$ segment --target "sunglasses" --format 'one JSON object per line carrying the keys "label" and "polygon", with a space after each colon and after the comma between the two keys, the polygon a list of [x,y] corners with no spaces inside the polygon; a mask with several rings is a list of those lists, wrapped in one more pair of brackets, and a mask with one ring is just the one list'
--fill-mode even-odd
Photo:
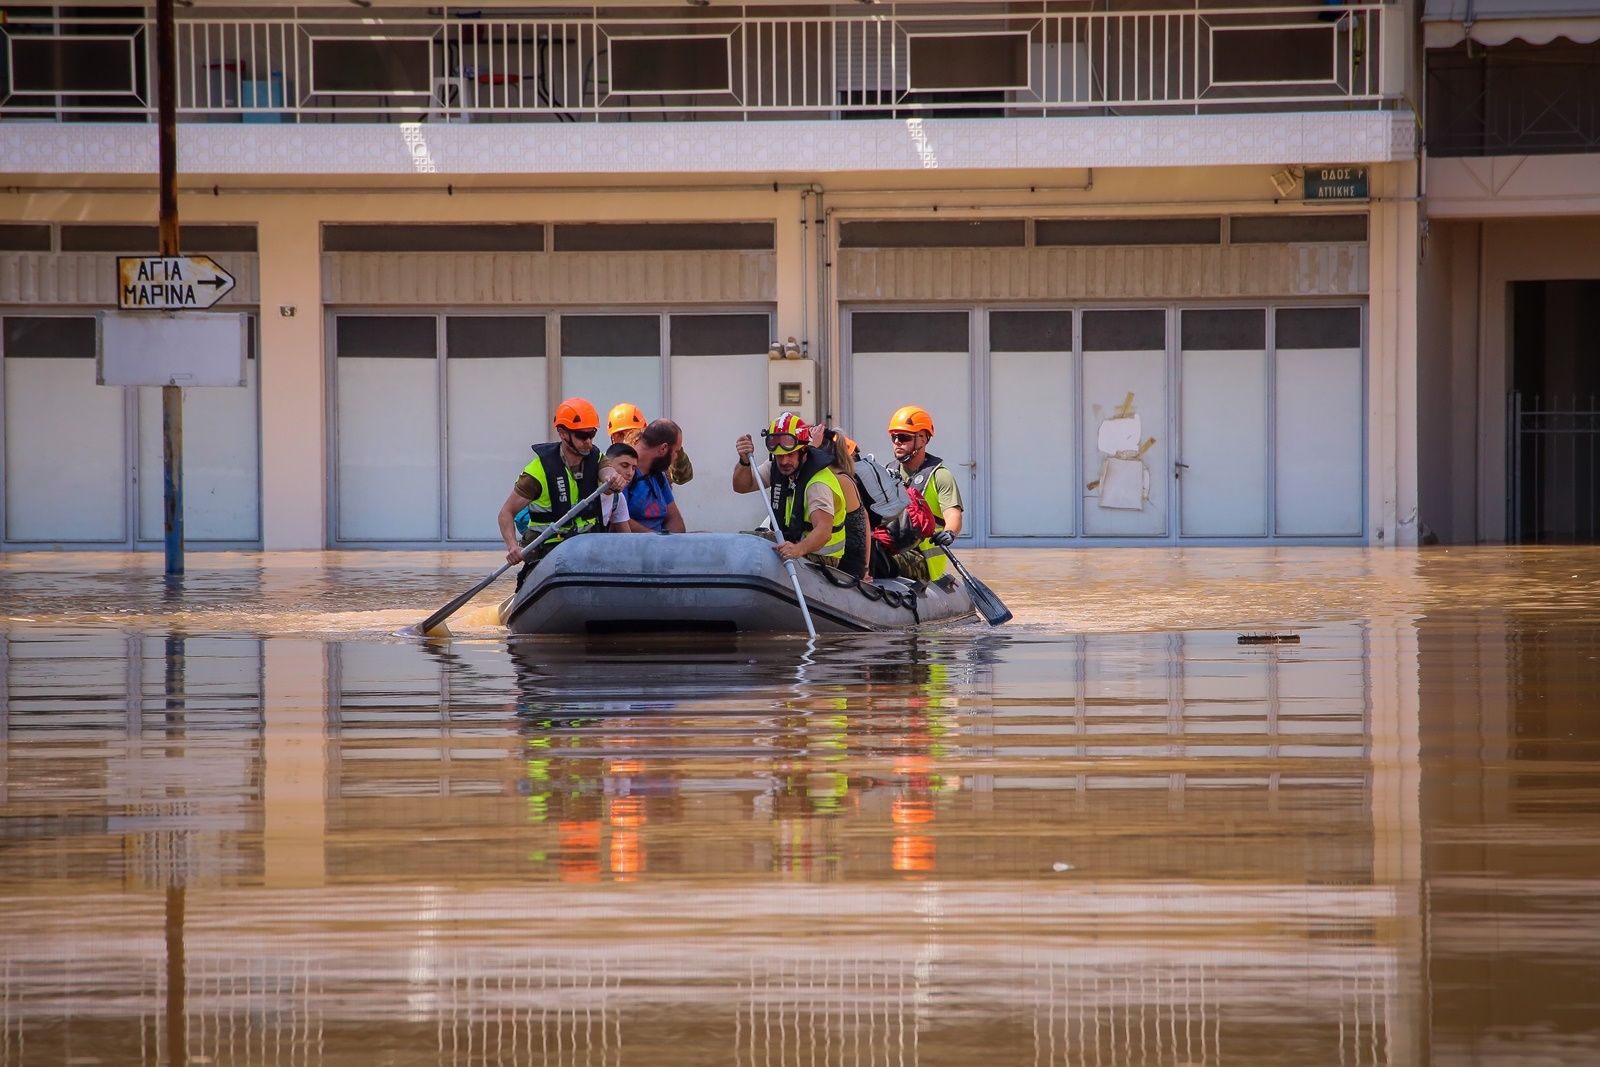
{"label": "sunglasses", "polygon": [[897,432],[889,435],[892,442],[897,443],[909,443],[915,440],[917,435],[915,433]]}
{"label": "sunglasses", "polygon": [[575,438],[585,441],[593,440],[597,434],[597,429],[570,429],[568,432]]}
{"label": "sunglasses", "polygon": [[764,437],[768,452],[787,452],[792,451],[799,447],[800,442],[794,434],[768,434]]}

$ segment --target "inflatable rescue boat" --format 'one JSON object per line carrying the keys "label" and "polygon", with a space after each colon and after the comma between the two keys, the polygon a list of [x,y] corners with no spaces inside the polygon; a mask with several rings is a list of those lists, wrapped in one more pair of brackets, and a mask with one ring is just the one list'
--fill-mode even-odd
{"label": "inflatable rescue boat", "polygon": [[[516,634],[680,632],[805,632],[804,622],[791,578],[771,542],[754,534],[607,534],[572,538],[557,546],[535,569],[521,589],[500,606],[501,622]],[[973,600],[961,583],[948,578],[929,584],[896,579],[859,582],[835,568],[800,560],[796,570],[817,632],[893,631],[948,623],[974,616]]]}

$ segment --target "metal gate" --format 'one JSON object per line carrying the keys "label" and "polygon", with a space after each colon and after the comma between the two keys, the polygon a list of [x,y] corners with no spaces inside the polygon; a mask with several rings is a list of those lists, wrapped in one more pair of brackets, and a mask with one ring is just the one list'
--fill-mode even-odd
{"label": "metal gate", "polygon": [[1508,397],[1508,528],[1511,543],[1600,543],[1600,437],[1600,410],[1595,397],[1545,397],[1513,391]]}

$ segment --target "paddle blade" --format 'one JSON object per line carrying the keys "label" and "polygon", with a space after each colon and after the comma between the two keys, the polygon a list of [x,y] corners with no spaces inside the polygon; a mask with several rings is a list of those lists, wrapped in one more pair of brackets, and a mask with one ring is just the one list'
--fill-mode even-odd
{"label": "paddle blade", "polygon": [[969,575],[965,575],[968,586],[968,590],[976,608],[990,626],[998,626],[1012,619],[1013,614],[992,590],[983,583]]}
{"label": "paddle blade", "polygon": [[946,547],[944,550],[947,558],[965,583],[975,608],[990,626],[998,626],[1012,619],[1013,615],[996,594],[983,583],[972,576],[956,557]]}
{"label": "paddle blade", "polygon": [[449,631],[441,625],[513,565],[507,562],[464,593],[459,595],[415,627],[416,632],[424,636],[449,636]]}

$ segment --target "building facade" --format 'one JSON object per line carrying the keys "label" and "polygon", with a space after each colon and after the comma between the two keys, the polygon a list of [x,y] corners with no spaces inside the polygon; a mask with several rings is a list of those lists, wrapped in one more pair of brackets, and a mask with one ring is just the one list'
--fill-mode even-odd
{"label": "building facade", "polygon": [[[186,518],[191,548],[478,547],[496,542],[494,514],[561,396],[585,395],[603,411],[623,399],[681,422],[699,475],[680,495],[691,528],[740,529],[757,514],[724,485],[734,439],[785,406],[837,425],[882,456],[890,412],[914,402],[935,415],[934,450],[962,474],[967,538],[980,545],[1415,544],[1425,517],[1419,487],[1419,416],[1458,419],[1418,403],[1419,306],[1442,236],[1425,243],[1418,114],[1422,11],[1413,3],[1171,5],[1135,1],[1090,4],[607,7],[590,10],[226,7],[197,3],[177,19],[181,248],[210,255],[239,280],[217,309],[249,314],[253,340],[245,389],[186,389]],[[116,307],[116,255],[155,252],[152,9],[9,9],[0,134],[9,189],[0,197],[0,305],[4,473],[0,549],[153,547],[161,542],[160,392],[95,385],[95,314]]]}
{"label": "building facade", "polygon": [[1433,444],[1422,451],[1422,509],[1429,525],[1445,542],[1594,542],[1600,538],[1600,474],[1594,449],[1600,424],[1600,380],[1593,339],[1600,328],[1600,153],[1600,4],[1565,0],[1429,0],[1424,15],[1428,143],[1422,202],[1427,224],[1421,272],[1421,435]]}

